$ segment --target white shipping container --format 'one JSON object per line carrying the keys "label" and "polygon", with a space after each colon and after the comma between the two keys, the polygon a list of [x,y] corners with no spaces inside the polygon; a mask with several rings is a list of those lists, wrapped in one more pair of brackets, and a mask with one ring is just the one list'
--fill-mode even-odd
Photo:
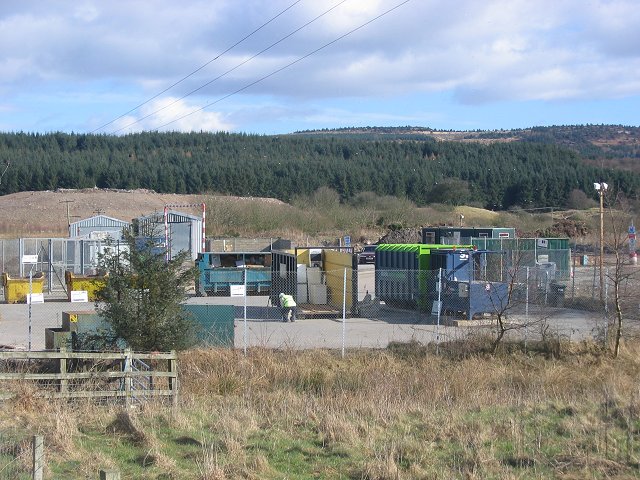
{"label": "white shipping container", "polygon": [[306,283],[298,283],[297,286],[297,294],[296,299],[295,299],[297,304],[308,303],[309,303],[308,296],[308,288]]}
{"label": "white shipping container", "polygon": [[306,272],[307,278],[307,283],[310,285],[319,285],[323,284],[323,277],[322,272],[319,267],[310,267],[312,268],[307,268]]}
{"label": "white shipping container", "polygon": [[326,285],[316,284],[309,284],[309,300],[311,304],[324,305],[328,303],[327,287]]}
{"label": "white shipping container", "polygon": [[298,284],[306,284],[307,282],[307,266],[304,264],[297,264],[297,280]]}

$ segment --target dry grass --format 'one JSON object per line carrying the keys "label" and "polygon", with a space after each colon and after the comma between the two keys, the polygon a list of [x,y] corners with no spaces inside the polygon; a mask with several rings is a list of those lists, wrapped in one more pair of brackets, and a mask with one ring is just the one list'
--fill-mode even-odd
{"label": "dry grass", "polygon": [[[312,243],[331,241],[348,233],[355,242],[376,241],[387,231],[389,225],[408,227],[431,225],[458,225],[460,212],[464,215],[464,226],[506,226],[529,232],[550,227],[552,223],[550,212],[534,214],[522,211],[506,212],[495,212],[479,208],[463,206],[433,205],[418,207],[407,199],[377,195],[371,192],[363,192],[347,202],[341,201],[340,196],[333,190],[324,187],[309,196],[295,198],[290,204],[268,198],[227,196],[218,194],[190,195],[160,194],[144,190],[106,190],[96,189],[23,192],[0,197],[0,238],[67,236],[66,205],[70,206],[71,221],[90,217],[99,211],[109,216],[126,220],[159,211],[167,204],[198,204],[204,201],[207,205],[207,236],[212,237],[262,237],[267,236],[287,238],[301,243],[308,240]],[[563,216],[592,217],[589,212],[555,212],[555,219]],[[192,214],[201,215],[198,207],[180,209]]]}
{"label": "dry grass", "polygon": [[338,472],[346,478],[389,479],[408,478],[582,478],[635,477],[640,459],[640,393],[637,383],[640,372],[640,345],[626,345],[620,359],[610,359],[594,344],[562,346],[561,357],[550,360],[536,355],[520,353],[491,356],[469,354],[436,356],[417,346],[378,351],[354,350],[344,359],[329,351],[276,351],[255,349],[245,358],[240,352],[225,350],[196,350],[183,353],[180,359],[182,396],[180,409],[172,411],[158,404],[132,410],[113,407],[40,401],[32,388],[24,388],[17,400],[4,406],[0,419],[1,428],[45,434],[48,468],[55,478],[90,478],[97,467],[119,467],[127,478],[189,478],[212,479],[243,478],[338,478]]}

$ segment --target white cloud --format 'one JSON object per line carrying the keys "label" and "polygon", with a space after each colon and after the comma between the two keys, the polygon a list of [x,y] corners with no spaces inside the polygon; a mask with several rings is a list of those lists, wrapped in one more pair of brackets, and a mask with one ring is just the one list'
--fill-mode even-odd
{"label": "white cloud", "polygon": [[225,121],[221,113],[202,110],[197,106],[191,105],[182,100],[170,97],[167,97],[150,102],[140,109],[140,115],[128,115],[117,120],[105,130],[120,134],[149,130],[198,132],[203,130],[212,132],[233,130],[234,126],[229,122]]}
{"label": "white cloud", "polygon": [[[178,104],[173,118],[163,112],[134,126],[150,128],[251,85],[235,96],[261,96],[289,110],[289,102],[318,104],[324,100],[388,97],[441,91],[466,106],[509,101],[603,100],[640,95],[640,9],[634,0],[538,0],[441,1],[414,0],[337,42],[265,80],[251,84],[332,41],[396,5],[401,0],[348,0],[314,23]],[[81,0],[64,8],[55,0],[25,1],[0,4],[0,70],[0,91],[9,98],[47,95],[62,96],[74,92],[83,110],[89,110],[94,95],[94,109],[105,108],[100,99],[112,88],[112,94],[139,98],[121,106],[123,111],[146,100],[215,57],[270,18],[292,4],[292,0],[192,0],[186,3],[166,0],[147,2]],[[250,38],[166,93],[176,99],[228,71],[339,2],[303,0]],[[188,129],[201,124],[228,127],[225,121],[233,112],[223,113],[197,113],[171,125],[171,129]],[[111,116],[112,111],[96,112],[91,118]],[[226,100],[214,106],[221,112],[231,102]],[[145,112],[134,112],[139,119]]]}

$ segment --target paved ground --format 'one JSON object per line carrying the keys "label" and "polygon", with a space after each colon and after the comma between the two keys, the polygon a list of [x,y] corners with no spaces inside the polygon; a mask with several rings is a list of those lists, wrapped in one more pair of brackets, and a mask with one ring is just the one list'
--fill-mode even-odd
{"label": "paved ground", "polygon": [[[389,342],[415,340],[421,342],[435,341],[437,332],[441,341],[462,338],[477,327],[461,327],[443,326],[447,319],[441,318],[442,325],[437,326],[435,317],[381,306],[367,318],[348,318],[343,325],[342,319],[301,319],[294,323],[283,323],[278,320],[279,309],[268,306],[265,297],[248,297],[246,323],[244,319],[244,305],[236,305],[235,346],[242,349],[246,345],[276,348],[340,348],[344,344],[347,348],[360,347],[378,348],[387,346]],[[550,332],[557,333],[571,339],[577,339],[595,336],[604,323],[600,316],[584,312],[565,309],[552,309],[544,312],[530,312],[529,320],[546,319]],[[50,302],[31,306],[31,344],[33,349],[44,349],[44,328],[61,326],[62,311],[91,311],[95,305],[88,303]],[[1,304],[0,309],[0,344],[27,349],[29,341],[29,313],[27,304],[13,305]],[[187,303],[206,304],[232,303],[230,298],[194,298]],[[526,321],[524,314],[510,315],[509,322],[522,323]],[[532,338],[540,332],[540,325],[532,325],[526,330]]]}
{"label": "paved ground", "polygon": [[[247,297],[247,319],[245,323],[244,299],[240,297],[192,297],[187,302],[193,304],[230,304],[236,306],[235,346],[242,349],[245,345],[275,348],[341,348],[343,344],[348,348],[362,347],[375,348],[386,347],[390,341],[406,341],[415,340],[421,342],[443,341],[465,337],[471,331],[477,331],[479,322],[471,323],[464,327],[444,326],[449,321],[443,317],[439,327],[435,317],[415,312],[390,308],[383,305],[372,307],[363,314],[367,318],[348,318],[344,324],[341,319],[301,319],[294,323],[283,323],[279,321],[279,309],[268,304],[268,297]],[[44,349],[44,328],[61,327],[62,312],[73,311],[89,311],[94,309],[94,303],[73,303],[47,300],[46,304],[33,304],[29,315],[29,306],[24,304],[0,304],[0,344],[20,348],[29,348],[29,324],[31,324],[31,345],[33,349]],[[508,318],[511,323],[522,323],[544,319],[549,332],[560,334],[569,339],[578,339],[596,336],[604,325],[603,316],[587,312],[557,308],[538,311],[532,306],[528,318],[521,312]],[[373,266],[368,265],[359,267],[360,300],[368,292],[375,297]],[[540,333],[541,324],[534,324],[527,328],[526,334],[532,338]]]}

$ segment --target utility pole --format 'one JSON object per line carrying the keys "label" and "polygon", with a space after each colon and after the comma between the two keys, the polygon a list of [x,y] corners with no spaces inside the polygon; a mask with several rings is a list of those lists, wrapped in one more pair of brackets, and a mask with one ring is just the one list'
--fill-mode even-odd
{"label": "utility pole", "polygon": [[70,209],[69,204],[75,202],[74,200],[63,200],[58,203],[66,203],[66,207],[67,225],[69,231],[70,225]]}

